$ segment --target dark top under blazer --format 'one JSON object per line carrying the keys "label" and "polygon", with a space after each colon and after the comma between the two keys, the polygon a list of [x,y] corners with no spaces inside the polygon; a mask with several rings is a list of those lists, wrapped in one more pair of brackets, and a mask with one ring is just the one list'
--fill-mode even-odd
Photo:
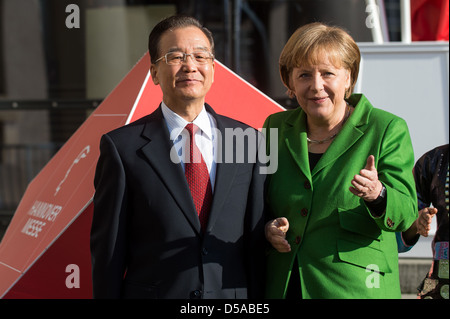
{"label": "dark top under blazer", "polygon": [[[212,206],[206,231],[202,233],[200,225],[181,164],[174,164],[169,155],[172,144],[160,107],[151,114],[135,122],[105,134],[100,141],[100,153],[95,176],[94,212],[91,233],[91,249],[94,298],[257,298],[262,296],[264,277],[264,185],[265,175],[260,173],[261,164],[256,153],[248,154],[245,163],[217,163],[216,178]],[[218,129],[224,137],[226,128],[240,128],[245,131],[248,126],[235,120],[216,114],[210,106],[206,104],[206,109],[216,120]],[[238,146],[235,138],[233,145],[234,151],[243,146],[247,151],[249,140]],[[260,134],[257,130],[251,129],[255,137]],[[226,143],[221,143],[222,153]]]}

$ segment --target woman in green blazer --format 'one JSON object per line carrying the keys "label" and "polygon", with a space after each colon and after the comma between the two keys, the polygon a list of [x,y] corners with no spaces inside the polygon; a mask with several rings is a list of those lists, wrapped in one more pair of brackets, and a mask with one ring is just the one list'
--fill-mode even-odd
{"label": "woman in green blazer", "polygon": [[268,143],[278,143],[278,170],[267,178],[267,203],[272,220],[266,224],[266,237],[272,245],[268,253],[266,298],[401,298],[395,232],[407,230],[417,217],[417,203],[413,175],[414,156],[408,128],[404,120],[387,112],[373,107],[363,94],[352,94],[359,70],[360,52],[354,40],[342,29],[314,23],[299,28],[288,41],[280,56],[280,74],[289,94],[298,100],[299,108],[274,114],[268,117],[265,123]]}

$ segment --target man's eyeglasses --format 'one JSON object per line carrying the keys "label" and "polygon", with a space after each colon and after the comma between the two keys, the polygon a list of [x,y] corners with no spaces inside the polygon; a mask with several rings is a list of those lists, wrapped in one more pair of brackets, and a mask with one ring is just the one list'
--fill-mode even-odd
{"label": "man's eyeglasses", "polygon": [[194,62],[194,63],[198,65],[202,65],[206,64],[210,61],[208,60],[213,60],[214,58],[213,54],[207,51],[201,51],[190,53],[177,52],[170,52],[161,57],[155,61],[155,64],[164,59],[167,65],[179,65],[185,62],[186,62],[188,56],[190,56]]}

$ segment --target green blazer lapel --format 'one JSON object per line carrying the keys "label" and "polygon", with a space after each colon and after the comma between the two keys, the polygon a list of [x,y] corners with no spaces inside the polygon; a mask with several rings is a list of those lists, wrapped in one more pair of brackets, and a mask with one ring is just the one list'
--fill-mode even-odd
{"label": "green blazer lapel", "polygon": [[312,177],[325,167],[333,163],[338,158],[341,156],[350,148],[364,135],[365,127],[368,123],[368,120],[372,107],[365,99],[361,99],[356,106],[354,111],[336,138],[331,144],[320,160],[314,168],[312,172]]}
{"label": "green blazer lapel", "polygon": [[338,158],[344,154],[360,137],[365,133],[355,126],[351,126],[347,123],[337,137],[329,147],[312,171],[312,177],[325,167],[331,164]]}
{"label": "green blazer lapel", "polygon": [[286,123],[287,127],[285,131],[285,142],[288,150],[290,154],[304,175],[309,179],[311,178],[311,174],[309,166],[308,153],[308,146],[306,136],[306,115],[300,108],[294,112],[287,118]]}

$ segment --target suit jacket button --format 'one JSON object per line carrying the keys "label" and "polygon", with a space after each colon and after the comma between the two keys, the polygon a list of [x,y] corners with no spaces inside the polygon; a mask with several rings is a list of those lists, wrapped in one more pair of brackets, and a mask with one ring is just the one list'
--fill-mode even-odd
{"label": "suit jacket button", "polygon": [[302,208],[301,211],[301,216],[306,217],[308,213],[308,209],[306,208]]}
{"label": "suit jacket button", "polygon": [[190,299],[199,299],[201,296],[201,291],[199,290],[194,290],[196,291],[192,291],[190,294]]}
{"label": "suit jacket button", "polygon": [[301,236],[297,236],[295,239],[295,243],[297,244],[300,244],[301,240]]}
{"label": "suit jacket button", "polygon": [[202,249],[202,254],[205,255],[209,254],[208,253],[208,250],[205,248]]}
{"label": "suit jacket button", "polygon": [[390,218],[387,218],[387,223],[388,227],[392,228],[395,224]]}
{"label": "suit jacket button", "polygon": [[309,181],[305,181],[304,184],[304,188],[307,189],[311,189],[311,185]]}

